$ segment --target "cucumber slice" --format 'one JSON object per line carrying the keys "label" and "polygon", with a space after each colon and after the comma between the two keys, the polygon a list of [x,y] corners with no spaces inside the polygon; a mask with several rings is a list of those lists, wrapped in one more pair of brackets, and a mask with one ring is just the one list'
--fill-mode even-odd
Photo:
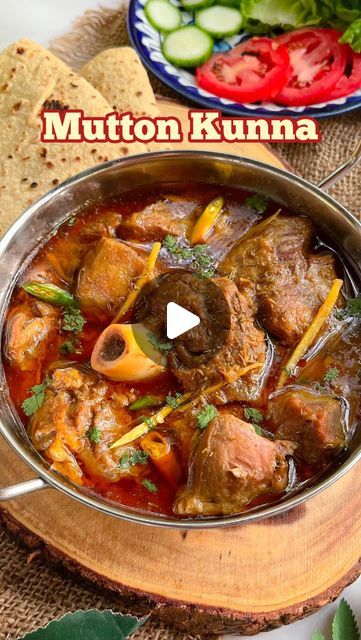
{"label": "cucumber slice", "polygon": [[145,6],[145,15],[154,28],[161,32],[170,32],[175,30],[181,25],[182,17],[180,10],[166,0],[149,0]]}
{"label": "cucumber slice", "polygon": [[205,8],[210,7],[214,2],[214,0],[181,0],[181,3],[184,9],[188,11],[194,11]]}
{"label": "cucumber slice", "polygon": [[163,42],[162,47],[163,54],[167,60],[177,66],[186,67],[195,67],[201,65],[209,59],[213,51],[213,40],[209,35],[196,26],[188,25],[176,30],[166,36]]}
{"label": "cucumber slice", "polygon": [[213,6],[197,12],[195,16],[195,22],[198,27],[209,33],[213,37],[221,39],[228,36],[236,35],[240,31],[242,24],[242,16],[239,10],[230,7],[220,6]]}

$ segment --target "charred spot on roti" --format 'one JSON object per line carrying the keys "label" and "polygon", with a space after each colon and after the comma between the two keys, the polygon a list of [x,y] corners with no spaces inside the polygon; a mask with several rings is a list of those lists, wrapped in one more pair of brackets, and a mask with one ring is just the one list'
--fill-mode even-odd
{"label": "charred spot on roti", "polygon": [[57,100],[46,100],[43,104],[43,109],[50,110],[58,110],[56,111],[68,110],[69,106],[62,103],[61,101]]}

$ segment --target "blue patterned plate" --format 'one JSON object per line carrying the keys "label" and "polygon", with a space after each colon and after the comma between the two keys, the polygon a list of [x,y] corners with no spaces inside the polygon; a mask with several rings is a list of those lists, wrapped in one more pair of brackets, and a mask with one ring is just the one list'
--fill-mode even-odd
{"label": "blue patterned plate", "polygon": [[[199,104],[206,108],[219,110],[226,114],[237,116],[310,116],[318,118],[323,118],[338,115],[361,107],[361,89],[346,98],[342,98],[308,107],[299,107],[285,108],[271,102],[265,102],[254,104],[246,103],[242,104],[233,102],[227,99],[219,98],[197,86],[194,75],[191,71],[176,67],[167,61],[164,57],[161,50],[161,36],[150,24],[145,16],[144,7],[146,0],[131,0],[128,15],[128,29],[131,40],[141,59],[151,72],[172,89],[191,101]],[[247,33],[244,32],[236,36],[217,42],[215,46],[215,52],[222,52],[227,51],[247,37]],[[183,12],[183,24],[193,23],[193,14]],[[173,4],[178,4],[176,0]]]}

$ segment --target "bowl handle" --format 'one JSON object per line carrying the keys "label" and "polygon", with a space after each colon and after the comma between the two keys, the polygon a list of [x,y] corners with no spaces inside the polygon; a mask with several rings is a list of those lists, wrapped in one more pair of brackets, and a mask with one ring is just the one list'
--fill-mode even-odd
{"label": "bowl handle", "polygon": [[46,482],[40,478],[34,478],[34,479],[14,485],[8,486],[9,487],[0,488],[0,502],[6,501],[12,499],[46,488],[50,488]]}
{"label": "bowl handle", "polygon": [[354,150],[349,158],[332,172],[332,173],[324,178],[317,186],[322,189],[327,189],[340,179],[351,171],[361,160],[361,139],[357,144]]}

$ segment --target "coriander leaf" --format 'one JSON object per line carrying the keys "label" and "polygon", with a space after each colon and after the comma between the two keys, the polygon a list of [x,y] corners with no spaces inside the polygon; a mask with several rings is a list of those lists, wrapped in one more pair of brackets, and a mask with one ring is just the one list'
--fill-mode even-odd
{"label": "coriander leaf", "polygon": [[99,611],[93,609],[86,611],[78,611],[74,613],[69,613],[57,620],[54,620],[43,628],[36,630],[25,635],[19,640],[63,640],[73,638],[77,640],[125,640],[129,635],[134,633],[145,621],[148,618],[143,618],[139,619],[130,615],[114,614],[111,610]]}
{"label": "coriander leaf", "polygon": [[257,424],[263,421],[264,417],[262,413],[257,409],[250,407],[246,407],[244,410],[244,415],[246,419],[251,421]]}
{"label": "coriander leaf", "polygon": [[252,425],[257,435],[263,436],[263,429],[256,424],[253,423]]}
{"label": "coriander leaf", "polygon": [[186,260],[192,257],[192,251],[190,247],[184,246],[173,236],[167,235],[163,241],[163,247],[176,258],[179,260]]}
{"label": "coriander leaf", "polygon": [[144,479],[141,484],[150,492],[153,493],[157,493],[158,491],[158,489],[156,485],[151,481],[147,479]]}
{"label": "coriander leaf", "polygon": [[163,247],[168,251],[172,253],[176,252],[178,249],[177,240],[174,236],[167,234],[163,241]]}
{"label": "coriander leaf", "polygon": [[250,207],[262,214],[266,211],[268,205],[268,201],[266,197],[264,195],[260,194],[255,194],[245,199],[245,205]]}
{"label": "coriander leaf", "polygon": [[170,395],[167,395],[166,397],[166,401],[167,405],[174,409],[177,409],[179,405],[179,400],[182,396],[182,394],[177,392],[174,397]]}
{"label": "coriander leaf", "polygon": [[159,338],[154,333],[150,332],[146,335],[149,341],[155,349],[161,352],[166,352],[170,351],[173,347],[173,344],[170,342],[161,342]]}
{"label": "coriander leaf", "polygon": [[252,426],[257,435],[261,436],[268,439],[274,440],[274,436],[271,432],[267,431],[258,425],[259,424],[252,423]]}
{"label": "coriander leaf", "polygon": [[360,640],[359,630],[355,618],[354,614],[350,606],[345,599],[342,599],[334,616],[332,624],[332,640]]}
{"label": "coriander leaf", "polygon": [[197,422],[198,426],[201,430],[205,429],[210,422],[218,415],[218,411],[214,405],[206,404],[198,414],[197,417]]}
{"label": "coriander leaf", "polygon": [[353,317],[360,316],[361,314],[361,295],[356,296],[358,297],[353,298],[349,298],[347,301],[347,305],[346,309],[348,314],[349,315]]}
{"label": "coriander leaf", "polygon": [[335,368],[330,368],[326,373],[323,378],[325,383],[331,383],[338,377],[340,372],[338,368],[334,367]]}
{"label": "coriander leaf", "polygon": [[22,404],[22,408],[26,416],[31,416],[35,414],[38,408],[40,408],[44,403],[46,396],[46,390],[49,384],[49,378],[46,377],[43,383],[34,386],[30,388],[32,395],[24,400]]}
{"label": "coriander leaf", "polygon": [[315,632],[314,632],[312,636],[312,640],[325,640],[325,638],[323,634],[317,631]]}
{"label": "coriander leaf", "polygon": [[71,306],[64,311],[62,322],[62,330],[77,333],[82,331],[84,326],[86,322],[84,318],[80,309],[74,306]]}
{"label": "coriander leaf", "polygon": [[130,463],[130,459],[131,457],[129,452],[125,452],[120,459],[118,466],[122,469],[127,469],[131,466]]}
{"label": "coriander leaf", "polygon": [[150,429],[153,429],[155,425],[152,417],[150,416],[143,416],[142,418],[142,422],[146,423]]}
{"label": "coriander leaf", "polygon": [[94,429],[90,429],[88,433],[89,440],[94,443],[97,444],[101,441],[101,432],[99,428],[92,428]]}
{"label": "coriander leaf", "polygon": [[193,248],[193,254],[194,256],[192,265],[197,273],[203,277],[212,277],[215,272],[215,266],[212,258],[209,254],[209,251],[207,245],[195,245]]}
{"label": "coriander leaf", "polygon": [[315,385],[316,388],[319,392],[324,393],[327,391],[327,385],[330,385],[338,376],[340,372],[338,368],[334,367],[335,368],[330,368],[325,374],[323,378],[323,384],[316,382]]}
{"label": "coriander leaf", "polygon": [[123,469],[127,469],[132,466],[139,464],[145,465],[148,461],[148,454],[144,451],[137,449],[131,453],[127,452],[121,458],[119,463],[119,467]]}
{"label": "coriander leaf", "polygon": [[130,461],[131,465],[140,464],[144,465],[147,464],[149,455],[144,451],[139,449],[133,452],[130,458]]}
{"label": "coriander leaf", "polygon": [[67,226],[72,227],[76,222],[76,217],[72,217],[70,218],[69,218],[67,222]]}
{"label": "coriander leaf", "polygon": [[74,344],[72,341],[68,340],[69,341],[64,341],[60,347],[59,352],[63,355],[74,353],[76,349]]}
{"label": "coriander leaf", "polygon": [[351,317],[361,317],[361,294],[359,294],[354,298],[348,298],[346,306],[344,309],[337,310],[334,315],[335,315],[336,319],[341,320],[348,316]]}
{"label": "coriander leaf", "polygon": [[207,245],[203,244],[196,245],[192,247],[186,245],[171,235],[167,235],[163,242],[163,246],[167,251],[173,255],[177,262],[184,261],[188,261],[193,270],[199,275],[203,277],[212,277],[216,271],[213,259],[209,254],[209,249]]}

